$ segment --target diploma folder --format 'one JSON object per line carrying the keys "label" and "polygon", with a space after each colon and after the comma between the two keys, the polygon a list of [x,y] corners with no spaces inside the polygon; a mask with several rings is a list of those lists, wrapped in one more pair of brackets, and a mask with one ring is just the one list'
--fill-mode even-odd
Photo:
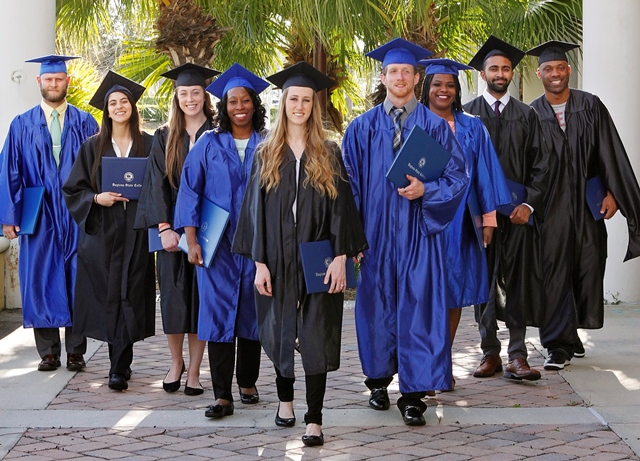
{"label": "diploma folder", "polygon": [[474,230],[474,234],[481,250],[484,249],[483,216],[480,206],[476,191],[474,186],[469,184],[470,190],[467,201],[467,208],[469,212]]}
{"label": "diploma folder", "polygon": [[[497,212],[508,217],[509,217],[515,208],[516,207],[524,203],[525,192],[526,192],[525,186],[517,182],[506,179],[506,182],[511,195],[511,203],[502,206],[497,208]],[[528,219],[527,225],[534,225],[533,216],[533,212]]]}
{"label": "diploma folder", "polygon": [[[220,207],[203,196],[200,202],[200,226],[196,232],[196,238],[202,249],[202,255],[205,267],[209,267],[215,254],[226,228],[229,218],[229,212]],[[182,234],[178,246],[184,252],[188,254],[188,246],[186,238],[186,234]]]}
{"label": "diploma folder", "polygon": [[33,187],[27,187],[22,189],[22,213],[19,226],[21,230],[16,234],[21,235],[32,235],[35,231],[39,216],[41,211],[44,194],[44,186],[35,186]]}
{"label": "diploma folder", "polygon": [[130,200],[138,200],[140,195],[144,173],[147,162],[147,157],[102,157],[102,192],[113,192],[122,194],[122,196]]}
{"label": "diploma folder", "polygon": [[586,200],[591,213],[596,221],[603,219],[605,215],[600,213],[603,201],[607,194],[607,190],[600,176],[596,176],[586,181]]}
{"label": "diploma folder", "polygon": [[159,232],[157,226],[148,229],[148,242],[149,252],[154,252],[164,250]]}
{"label": "diploma folder", "polygon": [[387,173],[385,177],[400,188],[406,187],[410,183],[406,178],[406,174],[416,177],[422,182],[429,182],[438,179],[444,171],[451,157],[451,153],[425,131],[417,125],[412,128],[409,135],[401,147],[397,155]]}
{"label": "diploma folder", "polygon": [[[300,243],[300,252],[307,291],[308,294],[324,292],[328,291],[332,284],[323,284],[327,269],[333,260],[334,256],[330,241],[328,240]],[[346,264],[346,282],[347,288],[356,288],[357,284],[354,263],[347,257]]]}

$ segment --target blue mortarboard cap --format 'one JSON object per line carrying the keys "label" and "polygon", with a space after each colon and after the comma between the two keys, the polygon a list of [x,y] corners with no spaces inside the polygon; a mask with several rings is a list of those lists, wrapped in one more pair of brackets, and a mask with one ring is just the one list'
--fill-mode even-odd
{"label": "blue mortarboard cap", "polygon": [[574,43],[551,40],[529,50],[526,54],[539,57],[538,64],[541,64],[548,61],[568,61],[566,53],[571,50],[579,47],[580,45]]}
{"label": "blue mortarboard cap", "polygon": [[311,88],[316,92],[334,87],[337,83],[332,79],[324,74],[305,61],[301,61],[277,73],[266,78],[280,89],[285,89],[291,86],[307,87]]}
{"label": "blue mortarboard cap", "polygon": [[436,74],[449,74],[457,76],[461,70],[472,70],[474,68],[446,58],[440,58],[438,59],[431,59],[421,60],[417,63],[425,67],[426,65],[425,75]]}
{"label": "blue mortarboard cap", "polygon": [[77,56],[51,55],[35,58],[25,61],[26,62],[41,63],[40,71],[39,75],[46,73],[58,73],[62,72],[67,73],[66,61],[80,58]]}
{"label": "blue mortarboard cap", "polygon": [[202,66],[191,63],[185,63],[160,75],[164,77],[175,81],[175,86],[199,86],[206,87],[206,80],[211,78],[220,73],[219,71]]}
{"label": "blue mortarboard cap", "polygon": [[382,62],[383,68],[390,64],[408,64],[416,66],[419,59],[426,58],[432,54],[430,51],[401,38],[397,38],[373,50],[365,55]]}
{"label": "blue mortarboard cap", "polygon": [[261,93],[269,86],[268,82],[260,78],[239,64],[236,62],[207,87],[207,91],[221,100],[231,88],[240,87],[249,88],[257,93]]}

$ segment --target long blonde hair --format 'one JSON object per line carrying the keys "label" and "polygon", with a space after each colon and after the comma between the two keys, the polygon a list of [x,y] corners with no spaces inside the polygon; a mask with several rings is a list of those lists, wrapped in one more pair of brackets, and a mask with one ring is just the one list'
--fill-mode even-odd
{"label": "long blonde hair", "polygon": [[[322,195],[326,195],[331,199],[335,199],[338,194],[336,182],[340,174],[340,170],[335,157],[330,151],[326,144],[327,136],[323,126],[321,115],[321,110],[318,98],[314,91],[313,98],[313,108],[305,127],[306,144],[305,148],[306,160],[304,167],[306,177],[303,183],[303,187],[310,185]],[[285,147],[287,136],[287,119],[285,107],[289,89],[285,89],[282,94],[274,126],[259,146],[258,150],[262,164],[260,175],[261,185],[266,188],[267,192],[278,187],[281,181],[280,168],[285,159],[286,153]]]}

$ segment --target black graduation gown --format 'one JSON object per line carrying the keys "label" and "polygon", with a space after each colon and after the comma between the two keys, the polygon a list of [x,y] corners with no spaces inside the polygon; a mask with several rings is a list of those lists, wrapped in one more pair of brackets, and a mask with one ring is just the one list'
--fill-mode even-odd
{"label": "black graduation gown", "polygon": [[543,150],[540,123],[534,110],[512,96],[500,115],[500,121],[497,125],[493,109],[481,95],[465,105],[464,110],[480,117],[489,132],[505,175],[508,179],[526,185],[525,201],[534,208],[534,226],[512,224],[507,216],[497,215],[498,227],[494,233],[492,242],[487,249],[489,271],[494,275],[490,291],[490,309],[495,307],[498,319],[504,320],[508,327],[540,326],[544,320],[541,262],[541,251],[538,226],[544,219],[544,202],[549,176],[549,155]]}
{"label": "black graduation gown", "polygon": [[[65,201],[71,215],[80,228],[74,306],[73,332],[112,343],[116,335],[116,330],[121,312],[125,320],[129,339],[133,343],[153,335],[155,328],[155,280],[153,254],[148,252],[148,237],[146,231],[134,231],[133,226],[137,208],[137,201],[129,201],[125,207],[119,202],[110,207],[104,207],[93,203],[94,195],[102,191],[101,184],[102,168],[98,169],[96,176],[97,190],[91,187],[91,170],[96,154],[96,136],[83,143],[63,190]],[[143,132],[146,156],[151,148],[152,136]],[[115,156],[114,150],[110,147],[105,156]]]}
{"label": "black graduation gown", "polygon": [[543,94],[531,103],[540,116],[544,138],[553,159],[553,173],[548,196],[547,213],[542,229],[543,257],[546,299],[549,311],[548,325],[541,333],[542,346],[554,348],[554,342],[573,344],[571,336],[576,327],[592,329],[602,328],[604,319],[604,292],[603,283],[607,253],[607,234],[604,220],[595,221],[586,204],[586,181],[599,174],[627,220],[629,239],[625,261],[640,255],[640,189],[623,145],[608,111],[597,96],[571,88],[565,111],[566,132],[562,132],[550,103]]}
{"label": "black graduation gown", "polygon": [[[175,252],[157,251],[156,256],[156,266],[160,295],[160,302],[164,334],[197,333],[199,304],[195,265],[189,263],[187,254],[181,251]],[[178,189],[171,186],[166,173],[166,147],[169,130],[167,125],[156,130],[144,177],[134,228],[140,230],[146,230],[164,222],[170,223],[173,227],[175,205]],[[206,131],[213,127],[208,119],[199,129],[196,135],[196,140]],[[183,142],[183,151],[188,153],[190,140],[185,130]],[[176,175],[175,184],[179,184],[180,176]]]}
{"label": "black graduation gown", "polygon": [[251,179],[246,191],[233,244],[233,251],[267,265],[271,275],[273,297],[256,295],[257,316],[260,340],[266,353],[284,377],[294,377],[294,349],[299,349],[306,376],[339,369],[344,293],[331,294],[325,293],[307,294],[299,251],[299,243],[330,239],[335,255],[345,254],[349,258],[368,248],[339,148],[336,144],[331,142],[326,145],[340,167],[341,178],[338,182],[338,196],[335,201],[323,196],[310,186],[303,186],[306,177],[304,166],[306,155],[302,154],[297,192],[297,225],[294,219],[292,208],[296,195],[296,160],[292,151],[286,146],[286,158],[280,169],[281,181],[277,188],[267,192],[260,186],[259,173],[260,167],[259,152],[254,159]]}

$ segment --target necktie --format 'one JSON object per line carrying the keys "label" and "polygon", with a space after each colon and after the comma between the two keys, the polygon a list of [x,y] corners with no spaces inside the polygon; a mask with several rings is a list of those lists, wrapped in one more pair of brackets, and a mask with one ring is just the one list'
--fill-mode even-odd
{"label": "necktie", "polygon": [[496,122],[499,122],[500,118],[500,106],[501,102],[498,100],[497,100],[494,105],[494,111],[496,119]]}
{"label": "necktie", "polygon": [[400,120],[401,116],[405,111],[404,107],[400,108],[392,107],[392,110],[394,115],[393,120],[394,126],[393,149],[394,153],[399,149],[402,143],[402,130]]}
{"label": "necktie", "polygon": [[58,167],[59,164],[59,159],[61,148],[61,127],[59,118],[59,114],[56,110],[52,110],[52,118],[50,130],[52,142],[52,150],[55,162]]}

